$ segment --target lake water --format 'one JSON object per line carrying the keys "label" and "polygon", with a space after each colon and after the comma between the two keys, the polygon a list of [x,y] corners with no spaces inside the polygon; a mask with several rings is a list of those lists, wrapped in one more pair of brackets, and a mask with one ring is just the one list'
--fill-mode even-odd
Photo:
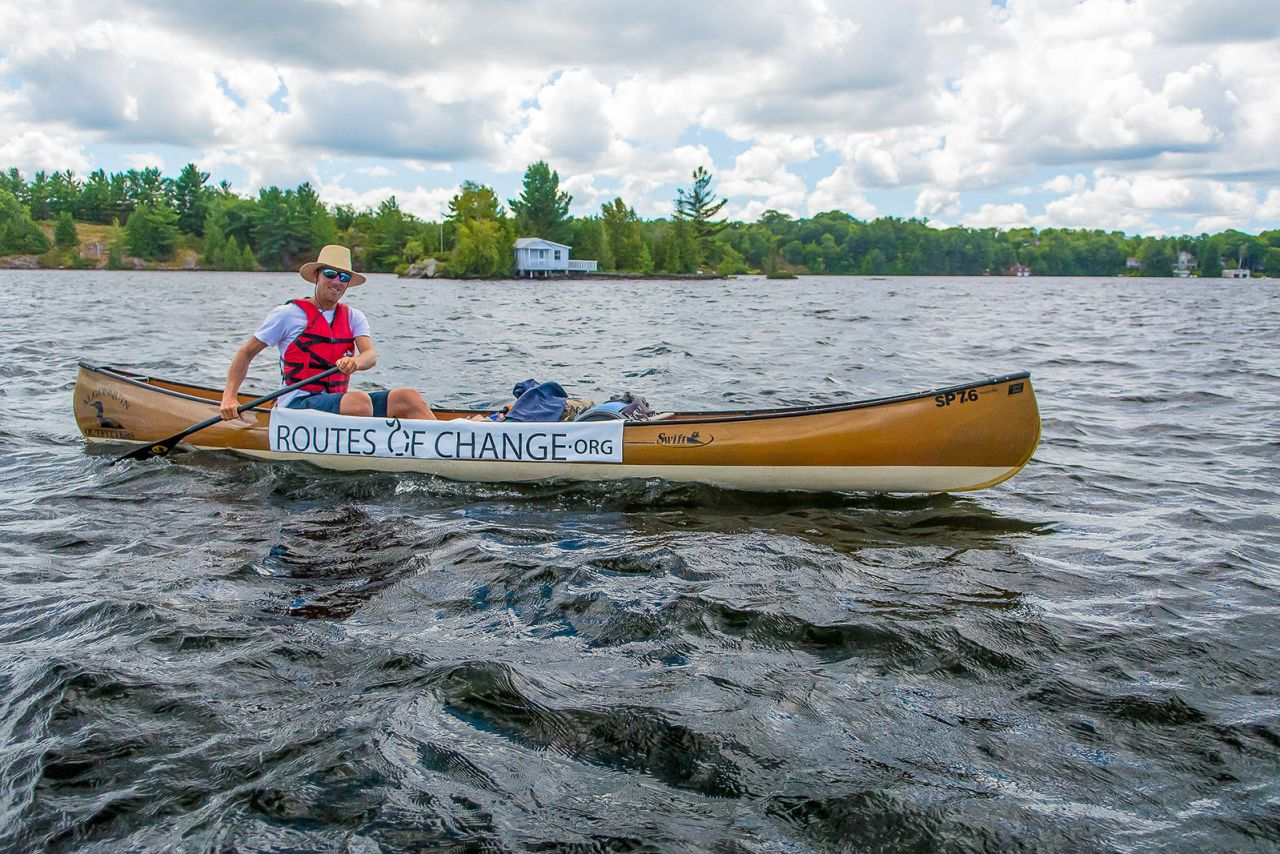
{"label": "lake water", "polygon": [[[1043,442],[1024,472],[992,490],[954,496],[758,495],[652,481],[605,485],[465,485],[427,477],[335,473],[201,452],[112,467],[118,448],[87,449],[70,415],[78,358],[220,387],[231,355],[272,305],[307,291],[291,274],[0,272],[11,355],[0,361],[0,839],[5,850],[301,850],[714,848],[718,850],[1273,850],[1280,842],[1280,354],[1280,289],[1274,281],[804,278],[796,281],[524,283],[372,280],[349,297],[370,316],[382,363],[357,379],[365,387],[411,384],[444,405],[495,405],[523,378],[557,379],[575,396],[634,390],[660,409],[791,405],[881,396],[1030,370],[1043,414]],[[244,388],[273,389],[277,369],[264,353]]]}

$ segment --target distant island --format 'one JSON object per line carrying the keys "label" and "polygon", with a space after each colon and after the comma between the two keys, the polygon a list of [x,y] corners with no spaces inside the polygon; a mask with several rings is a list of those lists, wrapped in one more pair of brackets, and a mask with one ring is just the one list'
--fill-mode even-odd
{"label": "distant island", "polygon": [[0,174],[0,268],[91,269],[292,270],[328,242],[349,245],[361,271],[471,278],[514,277],[516,238],[541,238],[563,245],[577,259],[592,259],[599,274],[730,276],[755,273],[782,280],[800,275],[953,276],[995,275],[1078,276],[1280,277],[1280,229],[1252,235],[1234,230],[1196,236],[1146,237],[1114,231],[1071,229],[930,227],[926,220],[883,217],[864,222],[835,209],[802,219],[769,209],[752,223],[726,221],[719,216],[726,202],[711,190],[712,175],[699,166],[688,185],[679,189],[669,217],[643,221],[621,197],[602,205],[598,215],[570,216],[571,196],[560,190],[558,174],[541,161],[527,167],[520,196],[503,204],[491,187],[465,180],[441,222],[423,221],[401,209],[394,195],[371,209],[324,205],[309,183],[291,189],[263,188],[253,198],[239,195],[225,182],[210,186],[209,176],[190,163],[173,179],[151,168],[108,174],[98,169],[82,179],[70,171],[36,171],[29,179],[14,168]]}

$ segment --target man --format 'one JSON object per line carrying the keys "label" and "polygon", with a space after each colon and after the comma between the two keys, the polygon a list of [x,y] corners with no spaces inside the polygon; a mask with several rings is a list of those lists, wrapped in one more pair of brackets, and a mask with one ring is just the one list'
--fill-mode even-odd
{"label": "man", "polygon": [[317,261],[304,264],[298,273],[316,288],[312,297],[292,300],[272,310],[257,332],[239,348],[230,365],[220,407],[224,421],[237,418],[238,392],[252,360],[269,345],[279,347],[283,386],[304,380],[336,365],[341,371],[279,398],[276,405],[292,408],[315,409],[335,414],[416,419],[435,419],[434,413],[416,389],[400,388],[377,392],[348,391],[350,373],[375,367],[377,357],[365,314],[340,302],[347,289],[365,283],[365,277],[352,271],[351,250],[339,245],[326,245],[320,252]]}

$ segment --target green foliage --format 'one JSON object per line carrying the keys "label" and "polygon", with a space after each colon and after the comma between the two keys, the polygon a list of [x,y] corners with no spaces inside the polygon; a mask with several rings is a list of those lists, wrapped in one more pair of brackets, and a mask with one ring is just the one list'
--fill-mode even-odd
{"label": "green foliage", "polygon": [[1172,276],[1175,256],[1171,242],[1166,240],[1150,240],[1144,242],[1138,251],[1137,257],[1141,263],[1143,276]]}
{"label": "green foliage", "polygon": [[569,236],[569,209],[572,199],[570,195],[559,190],[559,175],[542,160],[527,167],[523,180],[523,191],[519,199],[508,200],[521,237],[538,237],[557,242],[565,243]]}
{"label": "green foliage", "polygon": [[59,214],[54,231],[54,244],[61,249],[67,249],[78,246],[78,234],[74,220],[70,211],[65,210]]}
{"label": "green foliage", "polygon": [[747,273],[749,268],[743,255],[736,250],[730,245],[725,244],[721,247],[721,255],[716,271],[721,275],[737,275]]}
{"label": "green foliage", "polygon": [[399,208],[396,198],[392,196],[381,203],[375,215],[366,218],[364,223],[366,236],[363,255],[364,264],[367,269],[377,272],[390,272],[403,261],[402,250],[417,230],[414,219]]}
{"label": "green foliage", "polygon": [[653,261],[643,238],[643,230],[633,208],[628,207],[620,197],[602,205],[601,221],[608,253],[613,262],[612,269],[631,272],[646,272],[652,270]]}
{"label": "green foliage", "polygon": [[201,235],[208,208],[208,201],[205,186],[209,178],[209,173],[199,171],[194,164],[189,162],[169,185],[169,194],[178,218],[179,228],[183,233]]}
{"label": "green foliage", "polygon": [[507,218],[492,188],[469,181],[464,181],[458,194],[451,199],[449,205],[450,214],[449,221],[454,241],[454,248],[445,268],[446,275],[462,278],[487,278],[509,274],[514,264],[515,227]]}
{"label": "green foliage", "polygon": [[224,250],[227,240],[225,231],[226,215],[224,210],[218,209],[207,214],[203,229],[203,246],[201,254],[201,260],[207,267],[215,267]]}
{"label": "green foliage", "polygon": [[513,264],[513,239],[505,234],[508,229],[505,222],[494,219],[478,219],[462,222],[457,228],[457,244],[446,267],[447,275],[457,278],[491,278],[508,274]]}
{"label": "green foliage", "polygon": [[573,221],[573,232],[568,241],[574,255],[584,259],[596,259],[598,270],[614,270],[613,254],[609,251],[600,218],[589,217]]}
{"label": "green foliage", "polygon": [[145,205],[137,208],[129,218],[125,228],[128,250],[132,255],[148,260],[163,260],[172,257],[180,238],[177,213],[164,201]]}
{"label": "green foliage", "polygon": [[63,213],[74,213],[81,186],[70,169],[63,172],[54,172],[49,178],[47,195],[49,212],[51,217],[57,216]]}
{"label": "green foliage", "polygon": [[91,173],[83,185],[75,206],[75,216],[82,221],[91,223],[104,224],[110,222],[111,204],[110,185],[104,171],[100,169]]}
{"label": "green foliage", "polygon": [[449,201],[449,219],[455,226],[479,220],[497,220],[505,218],[505,214],[494,191],[487,186],[466,179],[461,185],[459,193]]}
{"label": "green foliage", "polygon": [[1266,249],[1263,258],[1261,269],[1266,275],[1273,277],[1280,277],[1280,247],[1271,246]]}
{"label": "green foliage", "polygon": [[[76,222],[117,223],[108,245],[108,267],[121,268],[128,253],[154,260],[171,257],[176,247],[199,249],[202,266],[230,270],[259,269],[259,259],[271,269],[295,269],[328,242],[349,244],[364,269],[391,270],[451,247],[457,251],[447,268],[459,275],[504,275],[511,266],[516,228],[572,245],[574,258],[597,259],[600,270],[685,273],[701,270],[880,275],[1000,275],[1023,263],[1036,275],[1071,276],[1170,275],[1183,251],[1195,259],[1192,274],[1216,279],[1224,267],[1241,266],[1260,274],[1280,276],[1280,229],[1250,235],[1236,230],[1175,238],[1146,238],[1099,230],[931,228],[924,220],[887,217],[863,222],[841,211],[825,211],[803,220],[771,209],[751,223],[717,221],[725,203],[711,191],[712,175],[704,169],[694,170],[692,186],[678,190],[674,219],[641,220],[621,197],[604,204],[598,217],[570,219],[558,175],[541,161],[526,169],[523,194],[510,202],[517,222],[510,221],[492,188],[464,180],[444,223],[424,223],[401,209],[394,197],[360,213],[348,204],[328,209],[308,183],[291,190],[268,187],[252,198],[239,197],[225,181],[209,187],[208,176],[189,163],[174,180],[154,168],[113,173],[96,170],[80,181],[71,171],[36,171],[28,182],[17,169],[0,170],[0,254],[45,254],[53,266],[92,264],[69,250],[77,244]],[[38,221],[55,220],[56,252]],[[1138,257],[1142,269],[1128,270],[1128,257]]]}
{"label": "green foliage", "polygon": [[111,270],[125,269],[124,254],[127,241],[127,237],[118,220],[113,218],[107,236],[107,245],[108,249],[107,268]]}
{"label": "green foliage", "polygon": [[713,175],[700,165],[692,173],[693,185],[688,189],[678,188],[674,216],[677,222],[684,221],[690,223],[693,246],[692,257],[686,261],[685,266],[691,269],[703,265],[708,247],[707,242],[726,228],[728,223],[714,219],[727,203],[727,199],[717,200],[716,194],[709,188]]}
{"label": "green foliage", "polygon": [[0,189],[0,254],[37,254],[45,252],[50,248],[49,239],[34,221],[27,210],[13,193]]}
{"label": "green foliage", "polygon": [[52,217],[52,209],[50,187],[47,173],[41,170],[35,172],[31,183],[26,189],[25,195],[22,200],[28,208],[33,220],[46,220]]}
{"label": "green foliage", "polygon": [[337,205],[334,210],[334,224],[337,231],[347,231],[353,226],[356,216],[356,212],[354,207],[350,205]]}
{"label": "green foliage", "polygon": [[688,220],[677,219],[671,225],[659,247],[658,256],[658,263],[662,272],[671,273],[692,273],[698,269],[701,254],[698,248],[693,226]]}

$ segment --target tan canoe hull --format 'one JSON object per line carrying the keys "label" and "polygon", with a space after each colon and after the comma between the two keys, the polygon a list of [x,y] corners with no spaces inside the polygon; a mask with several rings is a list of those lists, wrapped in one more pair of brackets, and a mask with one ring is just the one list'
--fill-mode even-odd
{"label": "tan canoe hull", "polygon": [[[949,492],[985,488],[1011,477],[1029,461],[1040,437],[1040,418],[1029,375],[1017,374],[966,385],[865,402],[793,409],[677,413],[660,421],[628,423],[624,430],[623,463],[530,463],[382,458],[272,452],[268,445],[269,405],[250,411],[244,421],[219,423],[188,438],[189,445],[203,449],[228,449],[259,458],[303,460],[330,469],[424,472],[456,480],[512,482],[561,478],[579,480],[659,478],[754,490],[910,492]],[[220,391],[81,363],[73,406],[80,431],[92,442],[152,442],[171,436],[216,414]],[[436,410],[441,418],[465,417],[476,413],[462,410]]]}

